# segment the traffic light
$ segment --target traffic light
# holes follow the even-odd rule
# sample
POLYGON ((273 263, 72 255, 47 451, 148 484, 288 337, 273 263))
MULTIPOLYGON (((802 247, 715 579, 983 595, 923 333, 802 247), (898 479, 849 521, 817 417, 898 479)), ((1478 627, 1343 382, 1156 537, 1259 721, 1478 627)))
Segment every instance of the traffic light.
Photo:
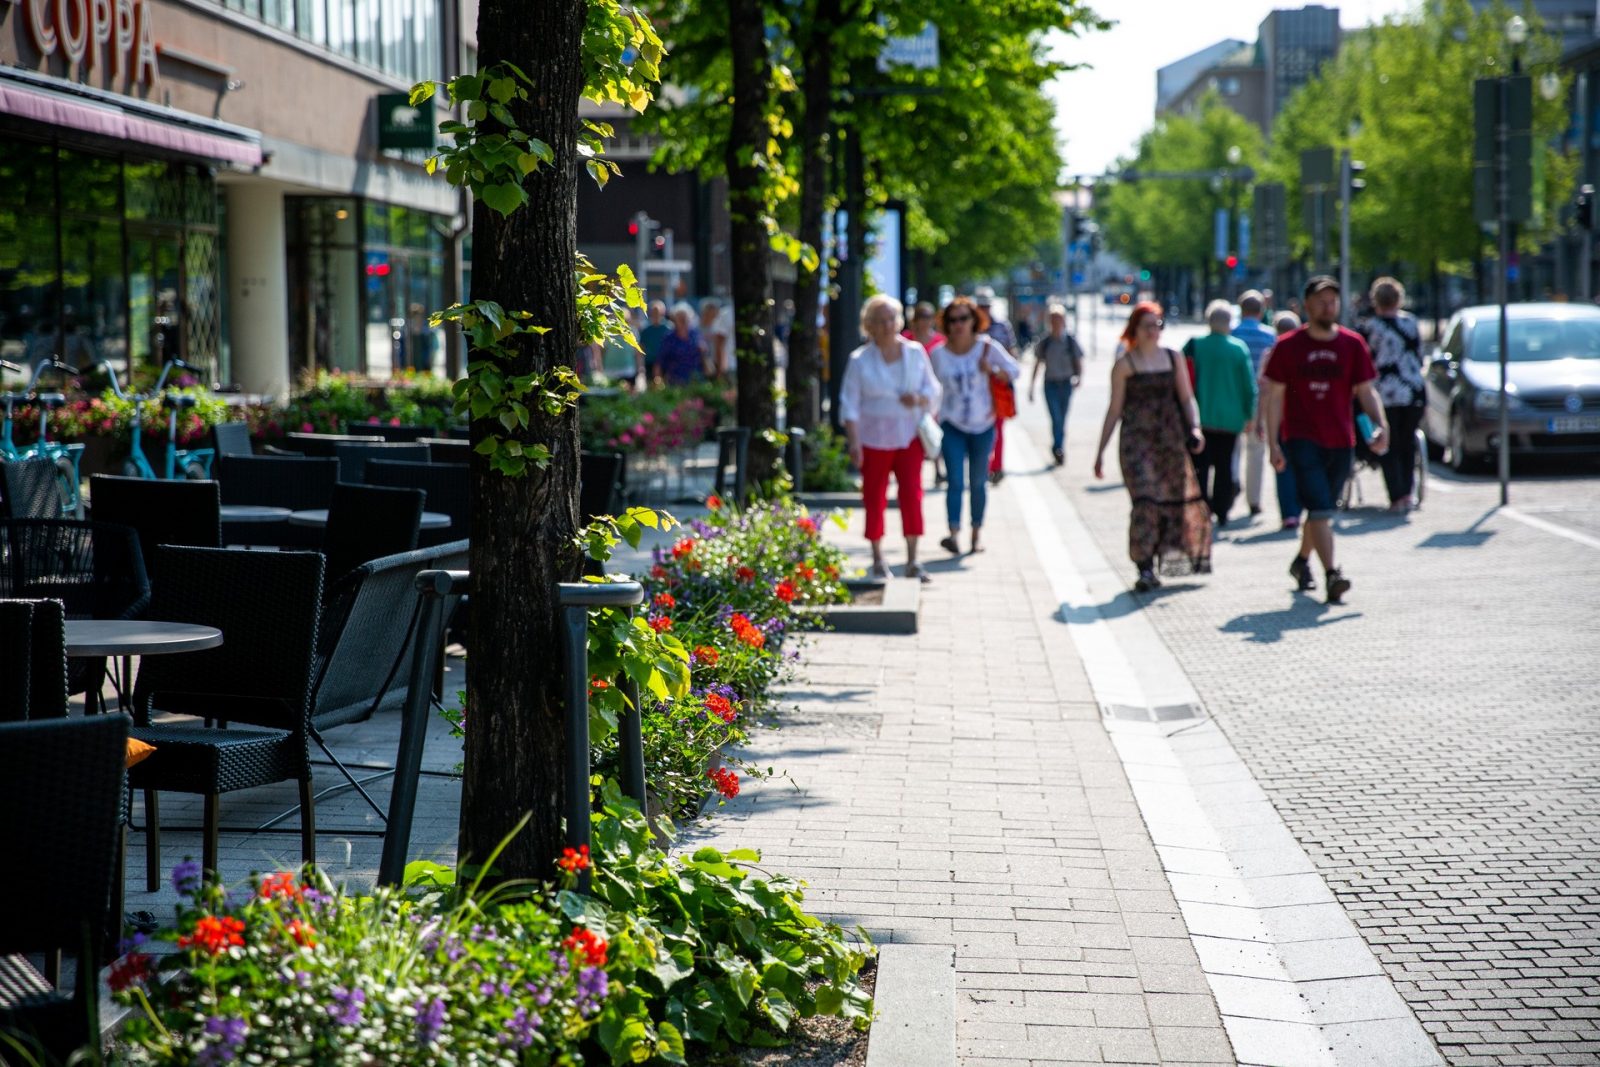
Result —
POLYGON ((1147 269, 1141 269, 1139 273, 1140 282, 1148 282, 1151 278, 1151 272, 1147 269))
POLYGON ((1590 184, 1584 184, 1579 188, 1574 201, 1575 220, 1579 229, 1585 231, 1594 229, 1594 213, 1595 187, 1590 184))
POLYGON ((1224 261, 1226 267, 1230 270, 1236 269, 1239 263, 1239 258, 1237 255, 1229 254, 1224 261))
POLYGON ((635 237, 639 235, 641 229, 639 221, 635 218, 628 223, 628 234, 635 237))
POLYGON ((1348 193, 1352 199, 1368 186, 1363 175, 1366 169, 1366 164, 1362 161, 1352 159, 1349 164, 1350 174, 1348 182, 1348 193))

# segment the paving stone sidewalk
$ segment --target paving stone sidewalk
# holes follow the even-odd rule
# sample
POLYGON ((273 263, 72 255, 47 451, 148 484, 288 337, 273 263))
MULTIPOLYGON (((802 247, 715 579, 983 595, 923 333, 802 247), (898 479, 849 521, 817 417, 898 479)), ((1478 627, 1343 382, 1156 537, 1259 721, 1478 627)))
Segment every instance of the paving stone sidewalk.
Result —
MULTIPOLYGON (((759 733, 749 756, 785 776, 751 784, 708 826, 704 840, 761 848, 765 865, 809 880, 808 904, 833 921, 864 927, 876 941, 955 945, 958 1053, 966 1065, 1233 1062, 1232 1050, 1182 920, 1074 650, 1006 486, 991 494, 985 553, 951 560, 935 546, 916 636, 825 634, 811 638, 775 733, 759 733)), ((942 530, 943 498, 931 493, 925 505, 930 530, 942 530)), ((858 513, 851 532, 838 538, 865 560, 858 513)))
MULTIPOLYGON (((1595 691, 1600 558, 1595 549, 1493 513, 1493 487, 1443 479, 1408 523, 1369 509, 1340 518, 1339 559, 1356 583, 1345 608, 1291 595, 1285 570, 1296 542, 1278 529, 1271 489, 1266 500, 1270 517, 1223 531, 1208 579, 1177 582, 1141 602, 1144 611, 1445 1057, 1453 1064, 1600 1063, 1600 732, 1595 691)), ((1095 484, 1087 474, 1104 409, 1109 360, 1101 357, 1074 400, 1066 470, 1057 476, 1108 558, 1125 567, 1128 504, 1109 458, 1108 482, 1095 484)), ((1538 500, 1552 521, 1593 506, 1600 492, 1595 480, 1545 481, 1513 492, 1513 502, 1538 500)), ((1042 413, 1025 407, 1022 421, 1041 451, 1047 439, 1042 413)), ((1364 484, 1368 502, 1385 502, 1381 480, 1369 473, 1364 484)))

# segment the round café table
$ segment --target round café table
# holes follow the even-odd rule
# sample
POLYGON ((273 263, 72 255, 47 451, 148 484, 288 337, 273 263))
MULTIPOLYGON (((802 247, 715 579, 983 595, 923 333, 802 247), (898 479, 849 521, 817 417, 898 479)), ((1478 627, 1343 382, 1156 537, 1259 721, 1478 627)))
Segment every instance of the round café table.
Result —
MULTIPOLYGON (((305 509, 291 512, 287 518, 291 526, 325 528, 328 521, 328 509, 305 509)), ((448 514, 424 511, 421 515, 420 530, 434 530, 445 529, 451 526, 451 520, 448 514)))
MULTIPOLYGON (((66 653, 69 658, 103 659, 116 657, 122 661, 123 690, 127 687, 132 657, 191 652, 217 647, 223 643, 223 634, 218 628, 197 624, 139 620, 114 620, 68 619, 65 625, 66 653)), ((95 701, 104 710, 103 696, 94 693, 95 701)))
POLYGON ((252 524, 272 524, 288 520, 291 514, 291 509, 279 507, 241 504, 223 504, 220 509, 220 520, 225 523, 252 524))

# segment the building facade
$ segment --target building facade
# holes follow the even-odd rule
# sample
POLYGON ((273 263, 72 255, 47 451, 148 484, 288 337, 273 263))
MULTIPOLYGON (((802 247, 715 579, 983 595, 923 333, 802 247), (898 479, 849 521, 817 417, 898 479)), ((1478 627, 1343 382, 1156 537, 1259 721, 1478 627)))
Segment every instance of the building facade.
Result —
POLYGON ((17 362, 56 353, 72 361, 140 366, 178 354, 213 380, 282 396, 297 373, 318 367, 382 375, 401 365, 444 367, 444 343, 417 318, 460 292, 464 217, 458 193, 420 167, 424 152, 380 148, 380 113, 415 81, 458 71, 470 42, 459 7, 436 0, 0 0, 0 354, 17 362))
POLYGON ((1159 68, 1156 74, 1156 99, 1155 110, 1157 117, 1169 110, 1173 103, 1199 80, 1201 76, 1245 46, 1245 42, 1232 39, 1225 39, 1159 68))
POLYGON ((1280 110, 1297 89, 1316 76, 1322 65, 1337 54, 1341 35, 1338 9, 1319 5, 1309 5, 1303 8, 1274 10, 1263 19, 1258 31, 1258 41, 1265 80, 1266 123, 1269 128, 1280 110))
POLYGON ((1264 134, 1268 132, 1266 77, 1258 46, 1244 45, 1205 70, 1172 99, 1167 110, 1171 113, 1183 115, 1194 113, 1207 94, 1215 92, 1224 105, 1259 128, 1264 134))

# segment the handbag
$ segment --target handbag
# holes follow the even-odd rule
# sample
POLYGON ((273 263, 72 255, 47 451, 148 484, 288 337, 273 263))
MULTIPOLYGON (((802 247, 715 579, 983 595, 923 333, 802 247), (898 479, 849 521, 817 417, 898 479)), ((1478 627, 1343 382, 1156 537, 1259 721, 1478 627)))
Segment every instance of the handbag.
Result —
MULTIPOLYGON (((1014 386, 1010 380, 988 373, 988 380, 995 417, 997 421, 1016 417, 1017 411, 1014 386)), ((988 337, 983 338, 985 346, 992 343, 988 337)))
MULTIPOLYGON (((925 456, 930 458, 938 456, 942 452, 943 431, 932 412, 924 410, 921 414, 916 427, 916 435, 922 446, 925 456)), ((911 385, 909 372, 911 358, 902 344, 901 352, 903 392, 918 392, 911 385)))

